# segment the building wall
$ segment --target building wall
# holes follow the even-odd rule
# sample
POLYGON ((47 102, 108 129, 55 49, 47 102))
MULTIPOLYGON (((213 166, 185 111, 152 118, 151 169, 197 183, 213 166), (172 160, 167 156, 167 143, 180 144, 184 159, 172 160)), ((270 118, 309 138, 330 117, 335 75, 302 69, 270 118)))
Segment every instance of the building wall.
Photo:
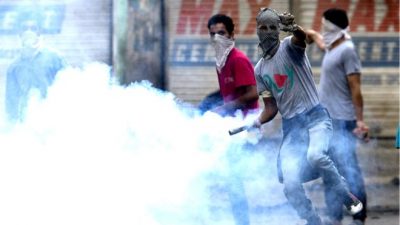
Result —
MULTIPOLYGON (((363 64, 362 79, 365 109, 365 119, 370 126, 374 136, 385 137, 393 137, 399 120, 399 0, 341 0, 334 2, 323 0, 280 1, 234 0, 168 0, 169 37, 168 89, 183 100, 196 104, 208 93, 218 88, 213 58, 214 54, 210 45, 206 25, 209 17, 218 12, 228 14, 233 18, 236 25, 236 45, 250 57, 254 64, 258 61, 257 39, 256 35, 255 18, 259 8, 267 6, 282 11, 291 11, 296 17, 296 22, 306 29, 311 28, 321 30, 321 15, 324 10, 335 6, 348 10, 351 25, 350 30, 363 64)), ((319 79, 320 65, 323 53, 312 44, 307 49, 317 84, 319 79)))
POLYGON ((17 29, 18 23, 24 14, 28 12, 38 13, 42 27, 44 41, 46 46, 56 50, 63 55, 68 63, 73 66, 81 66, 92 61, 96 61, 111 64, 111 0, 92 0, 88 1, 80 0, 48 0, 44 1, 2 0, 0 3, 0 101, 0 117, 4 112, 4 97, 6 73, 8 66, 17 55, 20 47, 17 29))
MULTIPOLYGON (((325 9, 333 6, 337 6, 344 9, 348 12, 350 23, 350 32, 354 41, 363 65, 362 76, 362 90, 364 97, 364 114, 365 118, 372 130, 373 134, 383 137, 394 136, 399 120, 399 1, 378 0, 338 1, 340 4, 329 4, 328 1, 317 1, 303 0, 298 8, 302 15, 308 15, 302 17, 302 22, 317 30, 321 28, 320 18, 314 15, 321 15, 325 9), (309 12, 316 12, 310 16, 309 12)), ((319 70, 321 55, 322 54, 315 46, 311 46, 309 54, 316 75, 319 76, 319 70)))
POLYGON ((114 21, 114 51, 113 64, 117 77, 118 75, 122 84, 127 85, 135 81, 142 80, 146 80, 152 83, 155 88, 165 89, 165 72, 166 38, 163 36, 167 34, 166 18, 163 20, 163 10, 164 6, 163 1, 155 0, 113 0, 114 21))
MULTIPOLYGON (((208 93, 218 88, 213 58, 214 52, 210 45, 206 26, 209 16, 219 12, 231 15, 236 25, 236 45, 250 57, 255 65, 258 57, 257 41, 255 23, 255 17, 260 7, 268 6, 281 11, 291 11, 296 17, 296 21, 305 28, 320 29, 320 15, 324 9, 334 5, 347 9, 351 23, 351 32, 363 64, 362 82, 365 105, 365 119, 373 130, 373 134, 380 137, 393 137, 399 120, 399 0, 338 0, 335 4, 329 5, 333 1, 317 0, 292 0, 282 1, 260 0, 163 0, 166 6, 168 49, 166 65, 167 70, 166 89, 174 93, 179 99, 196 104, 208 93)), ((102 0, 48 0, 44 1, 2 0, 0 4, 0 72, 0 114, 3 114, 5 76, 8 65, 18 52, 19 41, 15 28, 20 10, 38 8, 43 15, 45 27, 44 39, 47 45, 58 50, 71 65, 79 66, 92 61, 104 62, 108 64, 120 62, 133 66, 135 54, 130 55, 128 47, 125 59, 112 57, 112 32, 119 28, 123 29, 127 36, 122 38, 129 47, 135 46, 135 32, 130 25, 134 24, 135 3, 149 1, 153 4, 158 1, 146 0, 126 0, 122 1, 102 0), (127 7, 125 18, 128 21, 120 21, 120 17, 112 17, 113 2, 122 3, 127 7)), ((323 53, 312 45, 307 49, 317 83, 319 79, 320 61, 323 53)), ((154 62, 147 65, 160 65, 159 62, 154 62)), ((113 51, 120 51, 116 47, 113 51)), ((149 62, 155 58, 151 57, 149 62)))

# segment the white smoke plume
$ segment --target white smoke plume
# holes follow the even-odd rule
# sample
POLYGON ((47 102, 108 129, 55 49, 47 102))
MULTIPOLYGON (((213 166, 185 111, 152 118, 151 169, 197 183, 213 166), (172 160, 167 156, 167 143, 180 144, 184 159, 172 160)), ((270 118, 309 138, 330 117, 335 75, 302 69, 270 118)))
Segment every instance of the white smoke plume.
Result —
MULTIPOLYGON (((119 224, 151 225, 166 224, 233 224, 231 212, 227 210, 212 210, 225 205, 229 209, 229 201, 217 191, 209 191, 214 187, 223 184, 223 177, 227 174, 225 153, 228 148, 242 145, 247 139, 246 132, 233 136, 228 136, 228 130, 243 124, 240 119, 223 118, 213 113, 207 113, 202 116, 190 107, 184 107, 173 94, 155 89, 149 83, 143 82, 124 87, 115 84, 110 77, 110 69, 107 65, 95 63, 82 68, 69 68, 59 73, 55 82, 49 89, 47 98, 43 100, 32 96, 29 105, 25 122, 8 129, 3 128, 0 134, 0 224, 6 225, 21 224, 59 225, 64 224, 119 224)), ((248 186, 265 188, 269 183, 265 181, 277 177, 268 170, 261 171, 257 168, 266 160, 256 151, 250 158, 252 162, 245 162, 243 166, 248 169, 251 181, 248 186)), ((270 198, 282 196, 281 191, 274 188, 274 195, 262 191, 263 196, 270 198)), ((263 199, 254 193, 249 195, 249 199, 263 199)), ((270 163, 275 164, 275 158, 271 158, 270 163)))

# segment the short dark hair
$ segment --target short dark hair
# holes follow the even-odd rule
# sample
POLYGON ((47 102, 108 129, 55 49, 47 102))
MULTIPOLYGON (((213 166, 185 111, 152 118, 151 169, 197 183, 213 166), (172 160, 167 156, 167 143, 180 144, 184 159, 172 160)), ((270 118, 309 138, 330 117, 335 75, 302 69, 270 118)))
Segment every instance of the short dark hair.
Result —
POLYGON ((218 23, 223 23, 225 26, 229 34, 232 34, 234 30, 234 25, 233 21, 230 17, 223 14, 216 14, 209 19, 207 27, 210 29, 211 25, 214 25, 218 23))
POLYGON ((349 26, 349 22, 347 14, 345 10, 337 8, 330 8, 323 13, 323 17, 339 27, 343 29, 344 29, 349 26))
POLYGON ((21 22, 19 28, 19 32, 22 33, 28 30, 30 30, 38 34, 42 33, 41 32, 41 28, 36 20, 26 20, 21 22))
POLYGON ((39 11, 36 7, 32 6, 31 8, 22 10, 20 14, 18 19, 19 23, 19 27, 18 28, 20 33, 27 31, 28 29, 37 33, 41 33, 41 21, 43 21, 43 19, 39 12, 39 11))

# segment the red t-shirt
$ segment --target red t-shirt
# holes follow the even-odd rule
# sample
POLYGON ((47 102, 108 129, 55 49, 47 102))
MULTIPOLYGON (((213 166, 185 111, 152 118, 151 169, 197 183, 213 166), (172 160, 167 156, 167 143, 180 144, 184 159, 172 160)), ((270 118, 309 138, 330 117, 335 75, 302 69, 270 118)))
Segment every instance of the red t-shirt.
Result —
MULTIPOLYGON (((228 102, 233 100, 239 97, 243 93, 240 93, 238 87, 252 85, 256 85, 256 82, 254 74, 254 70, 253 66, 247 56, 239 50, 234 47, 229 54, 225 64, 220 73, 217 71, 220 89, 224 102, 228 102)), ((256 100, 250 104, 244 109, 244 114, 249 110, 258 108, 258 101, 256 100)))

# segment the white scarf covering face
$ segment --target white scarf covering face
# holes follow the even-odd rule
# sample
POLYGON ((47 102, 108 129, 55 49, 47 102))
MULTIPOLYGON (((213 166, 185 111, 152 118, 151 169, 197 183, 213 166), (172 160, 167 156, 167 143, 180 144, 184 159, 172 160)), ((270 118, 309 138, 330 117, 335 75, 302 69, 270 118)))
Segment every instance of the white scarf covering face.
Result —
POLYGON ((234 40, 230 38, 228 38, 222 35, 216 34, 215 33, 214 37, 211 37, 211 43, 215 50, 216 54, 216 65, 218 72, 222 72, 221 71, 224 66, 226 62, 227 57, 232 49, 234 48, 234 40))
POLYGON ((348 32, 349 31, 349 27, 347 27, 344 29, 341 28, 329 21, 324 18, 322 18, 323 32, 322 34, 324 43, 325 44, 325 48, 329 49, 334 42, 344 36, 346 40, 347 39, 351 39, 351 37, 348 32))
POLYGON ((33 58, 39 51, 42 45, 42 38, 40 35, 33 31, 24 31, 20 36, 21 43, 22 45, 21 54, 23 58, 33 58))

